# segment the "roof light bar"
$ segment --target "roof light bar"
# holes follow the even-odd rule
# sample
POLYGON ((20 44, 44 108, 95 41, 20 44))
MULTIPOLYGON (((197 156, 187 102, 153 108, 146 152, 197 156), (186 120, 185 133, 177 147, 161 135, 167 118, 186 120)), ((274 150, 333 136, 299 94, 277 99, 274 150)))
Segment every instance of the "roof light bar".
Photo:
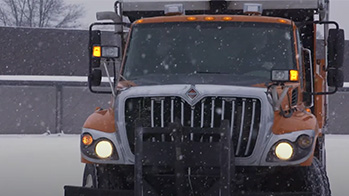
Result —
POLYGON ((262 4, 261 4, 245 3, 244 6, 243 10, 244 14, 255 15, 262 15, 263 10, 262 8, 262 4))

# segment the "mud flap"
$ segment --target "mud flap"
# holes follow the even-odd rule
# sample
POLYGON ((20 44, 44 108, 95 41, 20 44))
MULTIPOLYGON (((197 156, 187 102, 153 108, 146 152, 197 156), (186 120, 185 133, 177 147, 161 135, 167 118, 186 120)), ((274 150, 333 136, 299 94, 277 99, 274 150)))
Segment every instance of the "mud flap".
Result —
POLYGON ((176 196, 201 195, 232 195, 231 185, 232 179, 235 174, 234 156, 229 121, 222 121, 220 128, 200 128, 184 127, 179 123, 173 123, 165 128, 158 127, 152 128, 146 127, 142 127, 141 122, 137 120, 135 132, 136 139, 135 158, 135 196, 148 195, 172 195, 175 193, 176 196), (205 188, 202 184, 209 184, 205 188))

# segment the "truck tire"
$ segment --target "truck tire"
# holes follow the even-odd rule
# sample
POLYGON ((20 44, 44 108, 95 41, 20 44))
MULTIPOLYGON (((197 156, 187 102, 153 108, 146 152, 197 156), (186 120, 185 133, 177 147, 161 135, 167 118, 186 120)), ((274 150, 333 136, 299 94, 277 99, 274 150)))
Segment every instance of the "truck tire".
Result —
POLYGON ((328 177, 327 176, 325 168, 319 160, 318 158, 314 157, 312 165, 306 169, 305 173, 306 187, 307 191, 311 191, 313 194, 313 196, 330 196, 331 194, 330 186, 328 177))
POLYGON ((85 164, 85 168, 84 170, 82 186, 84 187, 93 188, 98 188, 97 185, 97 174, 96 165, 94 164, 85 164))

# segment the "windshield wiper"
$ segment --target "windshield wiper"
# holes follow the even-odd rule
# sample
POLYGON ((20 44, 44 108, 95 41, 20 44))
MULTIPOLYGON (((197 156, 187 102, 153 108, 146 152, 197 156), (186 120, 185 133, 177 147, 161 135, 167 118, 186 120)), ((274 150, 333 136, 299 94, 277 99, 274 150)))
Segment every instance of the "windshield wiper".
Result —
POLYGON ((220 72, 214 72, 204 71, 206 72, 196 71, 198 72, 194 72, 194 74, 223 74, 220 72))

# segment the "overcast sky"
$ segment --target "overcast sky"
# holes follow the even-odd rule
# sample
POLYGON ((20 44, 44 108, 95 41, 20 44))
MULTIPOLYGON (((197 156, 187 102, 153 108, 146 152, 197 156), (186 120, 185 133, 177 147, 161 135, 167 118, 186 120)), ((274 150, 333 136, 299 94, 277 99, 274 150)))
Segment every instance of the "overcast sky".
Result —
MULTIPOLYGON (((83 28, 87 28, 89 24, 96 21, 95 17, 95 13, 98 11, 113 11, 113 7, 115 0, 66 0, 67 3, 80 4, 84 6, 85 8, 85 16, 83 17, 81 21, 82 25, 83 28)), ((330 19, 333 20, 337 21, 339 23, 341 28, 345 29, 346 33, 346 39, 349 40, 349 23, 347 13, 349 10, 349 0, 330 0, 331 4, 330 5, 330 19)))

